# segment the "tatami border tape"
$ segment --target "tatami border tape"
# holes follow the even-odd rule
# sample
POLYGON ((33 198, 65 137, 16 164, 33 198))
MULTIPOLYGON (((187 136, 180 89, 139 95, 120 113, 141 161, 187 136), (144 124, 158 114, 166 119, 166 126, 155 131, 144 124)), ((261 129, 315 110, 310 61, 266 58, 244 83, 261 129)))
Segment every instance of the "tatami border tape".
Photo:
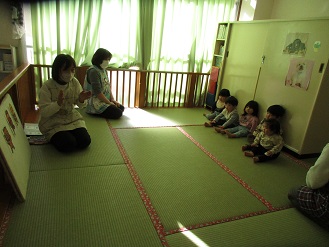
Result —
MULTIPOLYGON (((261 215, 284 210, 292 208, 292 206, 275 207, 262 196, 257 192, 253 189, 244 181, 232 171, 225 165, 221 162, 212 154, 208 151, 199 143, 195 140, 186 132, 181 127, 194 126, 204 126, 202 125, 187 125, 165 126, 130 127, 115 128, 111 126, 110 122, 108 120, 108 125, 113 136, 124 160, 132 177, 136 187, 146 208, 149 215, 161 241, 164 246, 170 246, 164 237, 174 234, 201 228, 234 221, 248 218, 261 215), (189 139, 209 157, 254 196, 265 205, 268 209, 230 217, 202 223, 197 224, 167 231, 164 230, 164 228, 156 211, 152 205, 151 201, 144 188, 141 181, 130 160, 117 134, 116 129, 127 129, 150 128, 173 128, 173 127, 178 129, 182 133, 189 139)), ((310 168, 307 164, 297 159, 290 155, 285 153, 285 156, 292 160, 298 164, 306 168, 310 168)))
POLYGON ((110 130, 114 138, 120 152, 128 169, 141 198, 148 213, 155 228, 158 235, 163 246, 169 246, 169 245, 165 237, 165 232, 164 227, 161 222, 159 217, 153 206, 149 197, 147 194, 145 189, 135 169, 134 168, 132 163, 129 158, 127 153, 124 148, 117 134, 117 132, 109 123, 110 130))
POLYGON ((246 189, 259 200, 270 210, 273 210, 274 208, 271 203, 266 200, 266 199, 253 189, 244 181, 231 170, 225 165, 221 162, 212 154, 208 151, 199 143, 195 140, 186 132, 180 127, 177 127, 178 131, 179 130, 189 139, 199 148, 209 157, 218 165, 224 170, 237 181, 246 189))

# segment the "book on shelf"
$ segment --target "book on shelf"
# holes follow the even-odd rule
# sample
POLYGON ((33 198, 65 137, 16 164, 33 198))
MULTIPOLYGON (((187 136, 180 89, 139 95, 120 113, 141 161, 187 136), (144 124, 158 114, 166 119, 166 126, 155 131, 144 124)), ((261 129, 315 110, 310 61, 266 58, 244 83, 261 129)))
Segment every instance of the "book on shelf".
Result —
POLYGON ((224 25, 220 25, 218 31, 217 39, 225 39, 226 35, 226 26, 224 25))
POLYGON ((218 56, 215 57, 214 66, 219 67, 221 67, 222 61, 222 57, 218 56))
POLYGON ((219 55, 223 55, 224 51, 224 45, 221 45, 219 49, 219 55))

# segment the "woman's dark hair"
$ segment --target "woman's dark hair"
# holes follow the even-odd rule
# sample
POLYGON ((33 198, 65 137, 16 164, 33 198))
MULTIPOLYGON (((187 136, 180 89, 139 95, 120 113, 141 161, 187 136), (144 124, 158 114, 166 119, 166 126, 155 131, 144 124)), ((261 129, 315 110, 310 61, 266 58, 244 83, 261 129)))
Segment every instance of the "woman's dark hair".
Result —
POLYGON ((225 104, 230 104, 234 106, 237 106, 238 105, 238 101, 237 98, 234 97, 234 96, 230 96, 225 100, 225 104))
POLYGON ((279 121, 275 119, 264 119, 264 123, 262 124, 266 124, 271 131, 276 134, 280 134, 281 127, 279 121))
POLYGON ((112 54, 107 50, 103 48, 99 48, 94 54, 92 58, 92 64, 99 67, 100 65, 101 63, 102 65, 103 60, 111 59, 112 58, 112 54))
POLYGON ((52 77, 55 81, 59 81, 60 72, 63 68, 63 70, 67 70, 69 68, 73 65, 74 68, 76 68, 76 63, 74 59, 70 55, 64 54, 59 54, 55 59, 52 65, 52 77))
POLYGON ((255 101, 252 100, 250 101, 246 104, 244 108, 244 113, 241 115, 247 115, 247 111, 246 113, 245 109, 248 107, 252 109, 253 109, 253 111, 252 115, 254 116, 258 116, 259 108, 258 103, 255 101))

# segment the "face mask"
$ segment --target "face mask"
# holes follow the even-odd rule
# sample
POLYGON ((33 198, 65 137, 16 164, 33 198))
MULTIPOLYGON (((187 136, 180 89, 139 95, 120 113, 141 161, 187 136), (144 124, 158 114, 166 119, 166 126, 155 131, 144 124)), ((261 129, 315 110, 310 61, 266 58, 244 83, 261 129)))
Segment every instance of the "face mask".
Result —
POLYGON ((102 64, 100 64, 100 66, 102 69, 106 69, 107 68, 109 64, 109 60, 103 60, 102 64))
POLYGON ((74 75, 74 73, 62 73, 60 77, 61 80, 67 83, 71 81, 73 79, 74 75))

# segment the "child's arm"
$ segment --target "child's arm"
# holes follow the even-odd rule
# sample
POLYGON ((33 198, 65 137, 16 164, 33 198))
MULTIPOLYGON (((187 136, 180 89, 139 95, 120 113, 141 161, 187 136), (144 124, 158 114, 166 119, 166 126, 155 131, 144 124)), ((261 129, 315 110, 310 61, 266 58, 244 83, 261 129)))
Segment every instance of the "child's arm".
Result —
POLYGON ((262 126, 264 119, 257 125, 257 126, 255 130, 251 133, 253 133, 253 136, 257 136, 257 133, 258 135, 261 131, 262 133, 262 126))
POLYGON ((272 156, 272 155, 280 152, 283 147, 284 141, 283 143, 283 139, 280 135, 276 135, 274 139, 273 138, 274 145, 270 150, 265 153, 266 156, 272 156))
POLYGON ((229 118, 227 120, 222 126, 224 127, 222 128, 225 128, 231 125, 231 124, 235 124, 239 122, 239 117, 238 113, 235 113, 231 114, 229 118))
POLYGON ((212 123, 215 123, 219 121, 220 118, 221 120, 224 116, 224 114, 223 114, 226 109, 225 109, 213 119, 212 123))
POLYGON ((252 144, 250 145, 253 146, 258 146, 262 137, 262 132, 261 132, 257 134, 252 144))
POLYGON ((253 117, 251 120, 251 124, 250 133, 254 133, 254 132, 258 126, 259 120, 257 117, 253 117))
POLYGON ((218 100, 214 102, 211 108, 211 111, 214 112, 216 108, 217 102, 218 100))

